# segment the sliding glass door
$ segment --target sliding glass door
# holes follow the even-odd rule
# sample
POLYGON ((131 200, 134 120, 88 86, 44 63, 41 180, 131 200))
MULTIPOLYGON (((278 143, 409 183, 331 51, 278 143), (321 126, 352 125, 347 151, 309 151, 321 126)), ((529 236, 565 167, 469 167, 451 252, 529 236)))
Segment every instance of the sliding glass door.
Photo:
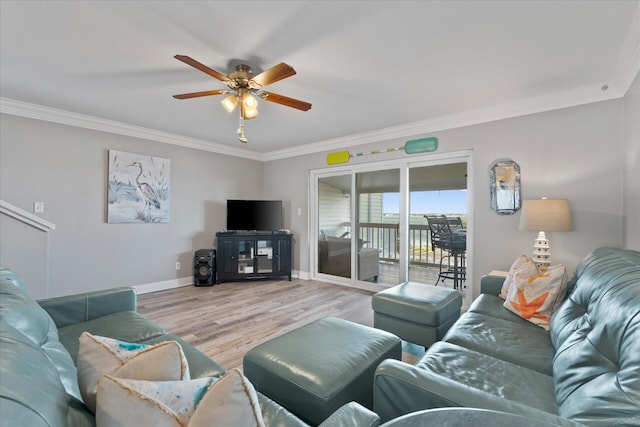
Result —
POLYGON ((400 168, 356 173, 357 221, 355 225, 358 237, 357 246, 357 263, 358 279, 388 285, 393 285, 399 282, 400 227, 399 195, 400 189, 400 168))
POLYGON ((409 281, 421 283, 441 283, 457 287, 464 282, 465 272, 466 251, 463 244, 466 240, 467 210, 467 162, 413 167, 409 169, 409 198, 410 212, 408 245, 409 243, 409 281), (434 239, 432 228, 436 227, 434 223, 443 217, 448 221, 446 229, 455 234, 456 242, 460 242, 455 251, 434 239))
MULTIPOLYGON (((313 234, 311 238, 312 276, 334 282, 350 284, 373 290, 407 281, 434 284, 439 278, 442 255, 432 244, 427 218, 431 214, 459 217, 466 228, 469 216, 466 200, 469 196, 467 180, 470 152, 445 155, 416 156, 385 162, 330 168, 311 172, 311 216, 313 234)), ((447 259, 443 268, 448 268, 447 259)))
POLYGON ((351 232, 352 220, 351 174, 338 175, 318 178, 317 187, 317 272, 347 279, 352 277, 352 236, 351 232))

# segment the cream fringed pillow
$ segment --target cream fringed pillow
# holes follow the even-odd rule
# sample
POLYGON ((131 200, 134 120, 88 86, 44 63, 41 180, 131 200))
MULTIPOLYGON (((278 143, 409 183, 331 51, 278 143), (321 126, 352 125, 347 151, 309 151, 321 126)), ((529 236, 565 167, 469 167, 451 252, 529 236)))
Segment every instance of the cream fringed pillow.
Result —
POLYGON ((503 283, 503 284, 499 297, 506 300, 510 288, 514 280, 516 273, 520 272, 521 273, 528 277, 538 274, 538 270, 537 267, 531 258, 523 254, 516 259, 510 268, 508 274, 503 283))
POLYGON ((186 358, 179 343, 172 341, 151 345, 128 343, 109 338, 92 335, 85 331, 79 338, 80 343, 77 363, 78 381, 82 397, 86 406, 95 414, 96 408, 96 391, 99 378, 104 374, 125 378, 160 381, 189 379, 189 371, 186 358))
POLYGON ((264 426, 264 424, 255 389, 238 369, 233 369, 220 378, 201 378, 188 381, 169 381, 159 382, 122 379, 107 375, 101 377, 98 386, 96 420, 96 427, 134 427, 143 426, 166 427, 241 427, 264 426))
POLYGON ((507 297, 504 303, 504 307, 517 314, 523 318, 543 328, 548 330, 552 313, 558 305, 566 292, 566 284, 565 275, 566 269, 564 265, 558 265, 545 268, 541 268, 539 274, 529 275, 521 271, 516 273, 509 289, 507 297))

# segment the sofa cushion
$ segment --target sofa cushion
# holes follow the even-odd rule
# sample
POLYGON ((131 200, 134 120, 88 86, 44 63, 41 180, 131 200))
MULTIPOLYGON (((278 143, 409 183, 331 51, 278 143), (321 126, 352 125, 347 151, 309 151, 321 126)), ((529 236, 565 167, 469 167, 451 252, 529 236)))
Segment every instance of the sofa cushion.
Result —
POLYGON ((77 358, 79 347, 79 338, 82 333, 86 331, 94 335, 105 336, 127 342, 138 343, 166 334, 166 330, 156 323, 148 319, 134 311, 122 311, 83 322, 81 322, 60 328, 58 331, 60 341, 68 351, 74 362, 77 362, 77 358))
MULTIPOLYGON (((476 389, 503 399, 522 403, 538 409, 554 413, 558 411, 553 394, 553 379, 549 376, 533 370, 469 349, 448 343, 439 342, 417 363, 418 367, 438 376, 443 376, 452 381, 470 388, 476 389), (482 375, 477 375, 480 366, 482 375)), ((457 398, 455 392, 447 397, 455 403, 457 398)), ((468 402, 462 400, 460 406, 473 406, 468 402)))
POLYGON ((492 316, 473 312, 467 312, 461 316, 445 336, 443 340, 523 367, 551 376, 553 368, 552 364, 555 353, 548 332, 531 324, 518 323, 500 319, 492 316))
POLYGON ((112 313, 131 310, 136 312, 137 300, 137 295, 135 289, 126 287, 114 288, 71 295, 37 300, 38 304, 46 310, 59 328, 101 317, 112 313))
MULTIPOLYGON (((257 392, 258 399, 263 420, 266 426, 306 427, 310 426, 301 420, 295 415, 279 404, 259 392, 257 392)), ((348 426, 348 424, 336 424, 336 426, 348 426)), ((354 418, 346 418, 349 422, 354 418)), ((366 408, 361 407, 361 411, 366 408)))
POLYGON ((551 322, 552 338, 557 347, 554 363, 555 388, 560 415, 594 425, 600 425, 595 420, 601 419, 603 408, 607 411, 607 424, 638 424, 640 412, 640 252, 600 248, 585 258, 577 268, 578 279, 573 292, 553 317, 551 322))
POLYGON ((174 341, 169 341, 155 345, 135 344, 120 341, 105 337, 95 336, 86 332, 81 335, 77 366, 78 370, 78 380, 84 403, 91 411, 95 412, 97 384, 100 377, 104 374, 108 374, 121 378, 156 381, 185 380, 189 379, 189 371, 186 359, 180 345, 174 341))
POLYGON ((25 283, 21 276, 12 270, 3 266, 0 266, 0 282, 10 284, 12 284, 17 287, 28 293, 28 290, 25 283))
POLYGON ((264 426, 257 395, 254 388, 236 368, 220 378, 203 378, 187 381, 159 381, 159 382, 122 379, 107 375, 100 379, 98 387, 98 404, 96 417, 97 427, 136 427, 140 425, 150 425, 162 427, 264 426))
POLYGON ((4 322, 0 322, 0 358, 2 369, 0 376, 0 415, 2 419, 0 424, 5 425, 4 420, 12 420, 17 425, 33 427, 48 426, 60 426, 89 427, 94 425, 90 412, 77 400, 68 394, 60 378, 57 368, 47 354, 28 337, 20 331, 4 322))
POLYGON ((548 375, 469 349, 446 342, 436 342, 415 366, 391 360, 384 361, 376 370, 374 395, 376 403, 374 409, 381 417, 383 421, 406 413, 428 408, 454 406, 475 407, 542 416, 544 412, 555 414, 557 409, 553 391, 553 379, 548 375))
POLYGON ((0 277, 0 322, 14 328, 21 333, 43 352, 51 361, 56 369, 60 380, 69 394, 75 398, 82 399, 76 380, 77 374, 75 365, 65 348, 59 340, 57 328, 50 316, 30 297, 24 289, 15 285, 16 281, 12 280, 10 276, 6 274, 6 269, 0 277))
POLYGON ((536 326, 508 310, 503 308, 504 301, 496 295, 482 293, 472 302, 467 311, 467 312, 471 312, 483 314, 507 321, 508 321, 534 328, 538 327, 536 326))

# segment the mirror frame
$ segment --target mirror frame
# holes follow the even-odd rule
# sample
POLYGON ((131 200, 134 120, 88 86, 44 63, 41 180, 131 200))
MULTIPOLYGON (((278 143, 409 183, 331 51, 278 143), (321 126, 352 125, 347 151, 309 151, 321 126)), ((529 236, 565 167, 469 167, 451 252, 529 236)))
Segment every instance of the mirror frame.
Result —
POLYGON ((511 159, 503 159, 495 162, 490 169, 490 201, 491 207, 497 214, 504 215, 511 215, 517 212, 521 206, 520 166, 511 159))

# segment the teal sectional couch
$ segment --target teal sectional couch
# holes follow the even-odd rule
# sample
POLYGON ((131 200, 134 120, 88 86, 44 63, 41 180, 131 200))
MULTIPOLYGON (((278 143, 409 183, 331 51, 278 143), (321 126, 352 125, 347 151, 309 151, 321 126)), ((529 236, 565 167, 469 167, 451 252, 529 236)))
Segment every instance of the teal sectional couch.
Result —
MULTIPOLYGON (((11 270, 0 267, 0 427, 38 427, 42 426, 65 427, 84 427, 95 426, 95 417, 84 405, 79 391, 75 364, 79 347, 78 338, 84 331, 125 341, 149 344, 172 340, 181 343, 188 362, 191 377, 221 376, 226 370, 192 346, 136 312, 136 293, 130 287, 36 301, 29 296, 20 277, 11 270)), ((323 422, 321 426, 376 426, 380 421, 375 414, 354 402, 340 408, 323 422)), ((258 393, 260 405, 266 426, 299 427, 307 425, 279 404, 258 393)))
POLYGON ((456 322, 441 341, 431 346, 416 366, 392 360, 383 361, 377 369, 374 381, 374 410, 385 421, 419 410, 442 407, 473 407, 513 413, 553 424, 570 426, 580 423, 590 426, 640 426, 640 252, 610 248, 599 248, 581 260, 569 285, 569 294, 551 318, 550 332, 539 328, 505 309, 498 295, 504 278, 486 275, 481 282, 482 294, 456 322))

